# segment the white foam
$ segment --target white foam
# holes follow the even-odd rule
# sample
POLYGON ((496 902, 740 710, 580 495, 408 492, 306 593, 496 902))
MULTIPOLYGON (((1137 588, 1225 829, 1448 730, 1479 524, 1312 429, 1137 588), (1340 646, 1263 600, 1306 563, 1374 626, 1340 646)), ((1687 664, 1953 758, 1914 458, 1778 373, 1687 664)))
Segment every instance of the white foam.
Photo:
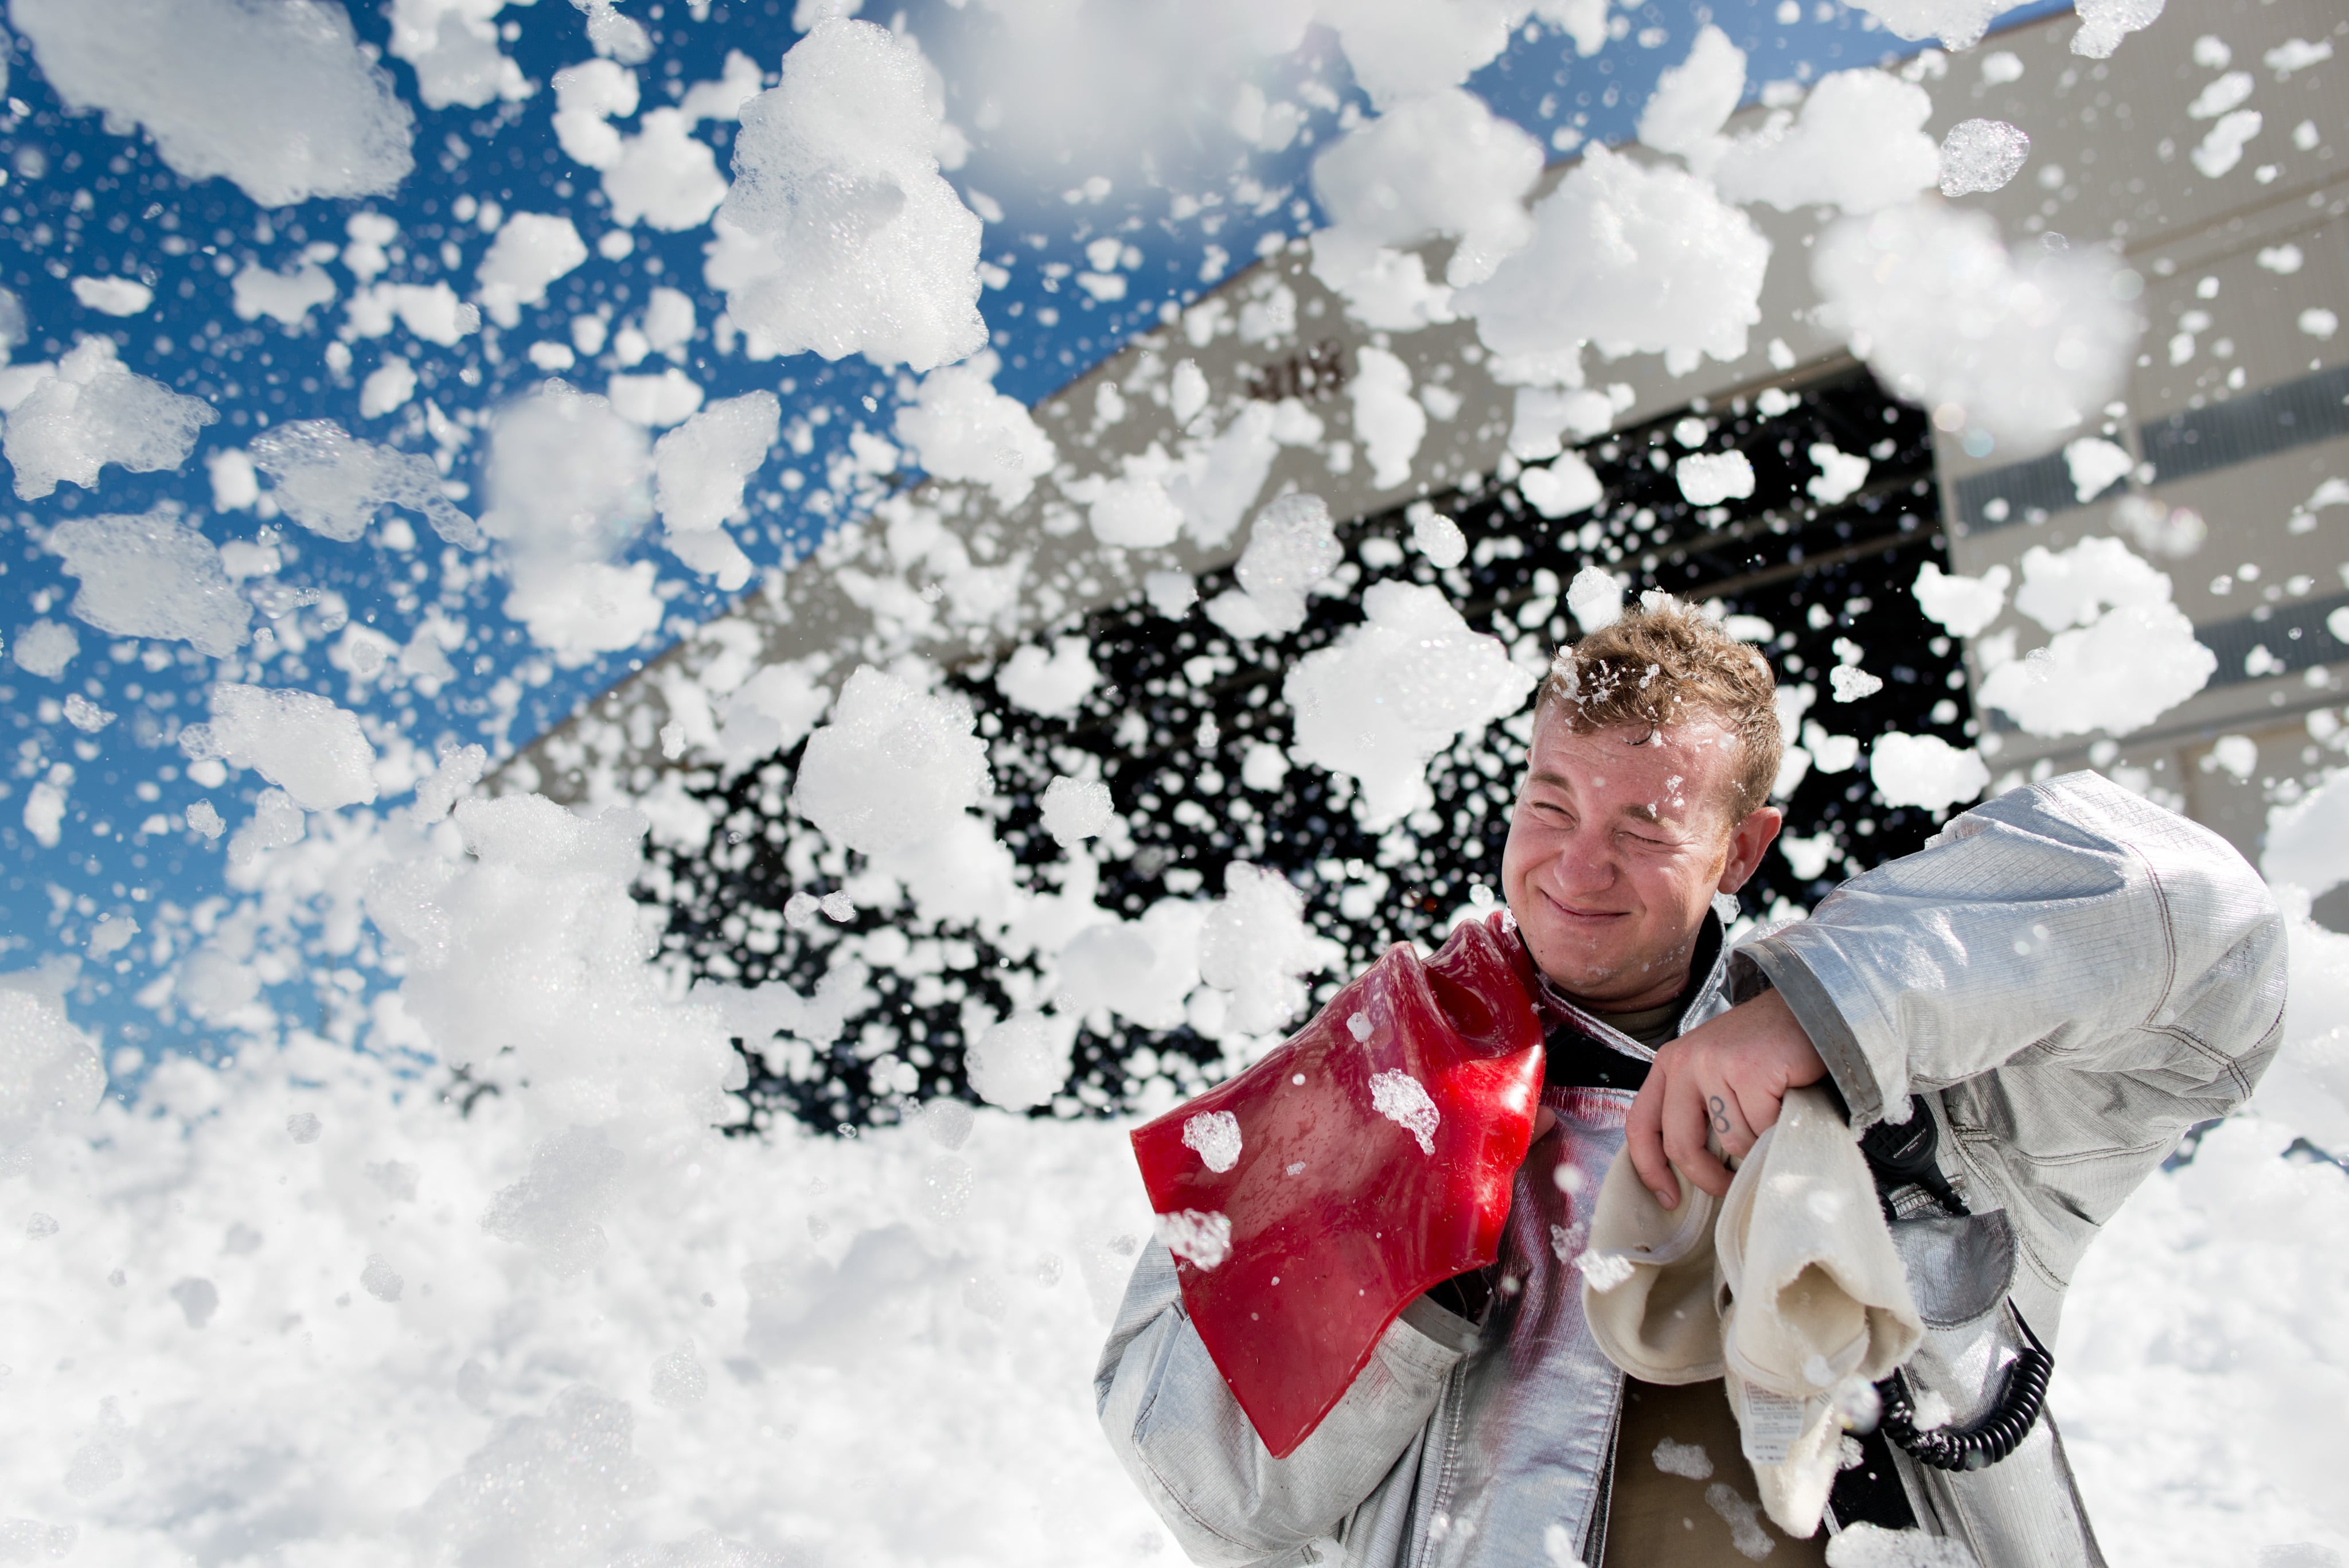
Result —
POLYGON ((179 743, 191 758, 219 757, 235 766, 254 769, 307 809, 323 810, 371 802, 378 796, 373 773, 378 755, 363 733, 357 715, 308 691, 222 682, 212 690, 212 721, 182 729, 179 743))
POLYGON ((709 144, 691 134, 692 120, 678 109, 661 108, 647 110, 639 118, 640 133, 623 139, 619 155, 603 172, 602 184, 615 222, 625 226, 641 223, 662 232, 683 232, 707 223, 729 189, 709 144))
POLYGON ((1989 769, 1972 750, 1954 747, 1937 736, 1888 732, 1877 737, 1868 753, 1871 782, 1888 805, 1916 805, 1938 812, 1976 797, 1990 782, 1989 769))
POLYGON ((531 86, 516 64, 499 50, 495 18, 508 0, 393 0, 388 10, 391 28, 390 53, 415 67, 419 96, 428 108, 481 107, 494 99, 517 100, 529 95, 531 86))
POLYGON ((726 519, 742 506, 747 482, 763 465, 781 428, 781 404, 773 392, 760 390, 707 405, 659 439, 653 451, 656 503, 674 551, 682 538, 698 536, 720 545, 716 571, 721 588, 730 591, 747 581, 750 565, 722 531, 726 519))
POLYGON ((521 306, 543 303, 549 284, 569 274, 587 259, 587 250, 569 216, 517 212, 509 215, 476 269, 477 298, 492 321, 511 328, 519 325, 521 306))
POLYGON ((1935 185, 1940 171, 1940 150, 1922 128, 1933 109, 1924 88, 1873 68, 1830 73, 1813 88, 1796 115, 1778 110, 1761 130, 1737 140, 1722 156, 1713 173, 1723 196, 1735 202, 1765 202, 1784 212, 1830 204, 1850 213, 1872 213, 1935 185))
POLYGON ((1117 821, 1110 789, 1106 783, 1076 779, 1063 775, 1054 777, 1040 799, 1042 824, 1048 835, 1064 848, 1071 848, 1082 841, 1106 834, 1117 821))
POLYGON ((1242 1152, 1242 1135, 1237 1116, 1228 1112, 1202 1112, 1188 1117, 1183 1125, 1182 1142, 1199 1154, 1202 1162, 1211 1172, 1221 1173, 1232 1170, 1242 1152))
POLYGON ((1408 1132, 1425 1155, 1433 1155, 1433 1136, 1440 1124, 1440 1112, 1423 1085, 1407 1073, 1392 1069, 1373 1075, 1370 1080, 1373 1109, 1408 1132))
POLYGON ((137 472, 179 469, 192 450, 198 431, 218 421, 218 413, 204 399, 178 395, 160 382, 133 373, 120 364, 111 339, 90 336, 82 339, 8 414, 2 450, 15 469, 16 493, 26 500, 48 496, 61 481, 95 490, 101 467, 111 462, 137 472))
POLYGON ((1156 1216, 1154 1230, 1158 1238, 1174 1256, 1203 1270, 1213 1270, 1228 1257, 1230 1249, 1230 1222, 1222 1212, 1186 1210, 1156 1216))
POLYGON ((77 301, 86 307, 109 316, 129 317, 143 313, 152 302, 154 291, 134 279, 116 276, 112 277, 74 277, 69 286, 77 301))
POLYGON ((81 580, 70 611, 85 622, 113 635, 181 639, 212 657, 224 658, 245 641, 253 610, 228 578, 218 550, 199 531, 161 510, 140 516, 113 514, 67 518, 52 531, 47 547, 62 558, 64 572, 81 580))
POLYGON ((1251 637, 1293 630, 1305 622, 1307 594, 1334 569, 1342 556, 1328 506, 1319 496, 1293 493, 1270 503, 1256 517, 1247 546, 1234 570, 1240 587, 1219 597, 1207 606, 1208 616, 1234 636, 1251 637))
POLYGON ((922 691, 900 678, 861 664, 844 684, 827 723, 809 736, 792 798, 794 808, 839 844, 869 855, 910 849, 937 837, 979 799, 989 783, 985 743, 973 733, 977 718, 966 701, 922 691))
POLYGON ((1663 72, 1642 112, 1638 126, 1639 140, 1661 151, 1682 155, 1701 172, 1709 170, 1725 146, 1719 132, 1744 96, 1747 59, 1719 27, 1709 24, 1700 28, 1685 60, 1663 72))
POLYGON ((1090 645, 1082 636, 1057 639, 1050 654, 1032 642, 1018 648, 997 673, 996 684, 1006 699, 1016 707, 1045 717, 1066 718, 1073 715, 1100 681, 1100 671, 1090 658, 1090 645))
POLYGON ((1985 119, 1972 119, 1959 122, 1944 135, 1939 150, 1939 185, 1944 196, 1953 197, 2003 189, 2027 161, 2031 142, 2027 134, 2008 122, 1985 119))
POLYGON ((1899 37, 1913 40, 1937 36, 1951 49, 1966 49, 1979 42, 1993 19, 2023 4, 2025 0, 1853 0, 1857 8, 1875 16, 1899 37))
POLYGON ((976 307, 980 224, 939 174, 935 151, 943 112, 930 96, 926 64, 916 44, 866 23, 833 19, 818 25, 784 57, 781 83, 744 105, 734 152, 736 181, 719 215, 752 242, 757 262, 728 287, 729 313, 764 354, 813 351, 831 360, 859 352, 879 366, 905 363, 918 372, 965 357, 986 345, 986 327, 976 307))
POLYGON ((393 191, 412 169, 412 115, 395 91, 391 78, 361 49, 345 9, 320 0, 290 0, 263 7, 222 0, 15 0, 9 19, 33 44, 46 80, 72 109, 106 110, 111 129, 132 120, 145 127, 168 165, 191 181, 225 175, 264 207, 280 207, 318 197, 350 197, 393 191))
POLYGON ((253 439, 248 450, 253 464, 273 481, 270 493, 286 516, 329 539, 356 541, 383 509, 394 506, 421 514, 443 539, 467 548, 480 545, 481 531, 444 494, 440 474, 430 459, 352 436, 332 421, 317 420, 278 425, 253 439))
POLYGON ((70 970, 25 971, 0 976, 0 1170, 45 1127, 67 1125, 98 1108, 107 1082, 94 1038, 70 1022, 62 988, 70 981, 70 970))
POLYGON ((1678 459, 1674 470, 1676 483, 1683 497, 1693 506, 1711 507, 1728 500, 1748 498, 1754 493, 1755 479, 1751 462, 1741 450, 1714 453, 1692 453, 1678 459))
POLYGON ((40 618, 16 633, 10 657, 19 668, 45 679, 57 680, 79 651, 79 638, 71 626, 40 618))
POLYGON ((2015 259, 2000 244, 1995 223, 1984 213, 1926 202, 1888 208, 1868 219, 1846 219, 1821 236, 1812 263, 1826 317, 1898 395, 1930 409, 1944 430, 1976 429, 1999 441, 2045 443, 2117 395, 2136 345, 2139 324, 2133 309, 2113 295, 2111 254, 2085 250, 2015 259))
POLYGON ((1587 635, 1614 623, 1621 615, 1627 581, 1598 566, 1587 564, 1579 569, 1568 586, 1566 597, 1568 608, 1580 630, 1587 635))
POLYGON ((1540 144, 1469 92, 1448 89, 1410 100, 1356 129, 1315 159, 1312 185, 1330 223, 1311 236, 1315 276, 1347 298, 1350 314, 1376 329, 1406 330, 1450 318, 1449 287, 1480 281, 1531 238, 1532 227, 1523 203, 1543 168, 1540 144), (1442 236, 1456 241, 1442 285, 1431 284, 1413 247, 1442 236))
POLYGON ((2167 0, 2079 0, 2076 9, 2081 26, 2071 40, 2071 52, 2089 58, 2101 59, 2110 57, 2125 36, 2151 26, 2163 13, 2167 0))
POLYGON ((609 558, 631 542, 651 515, 649 441, 640 428, 616 414, 607 400, 553 380, 502 409, 492 426, 482 532, 496 542, 514 584, 507 609, 529 626, 533 639, 567 659, 632 644, 659 621, 659 601, 650 597, 651 565, 641 561, 626 570, 608 565, 609 558))
POLYGON ((1352 776, 1361 785, 1355 810, 1366 826, 1376 832, 1432 801, 1424 772, 1430 758, 1459 739, 1517 711, 1537 681, 1513 662, 1498 639, 1472 631, 1437 588, 1388 580, 1372 586, 1362 597, 1366 619, 1330 647, 1306 655, 1286 677, 1282 694, 1296 713, 1294 759, 1352 776))
POLYGON ((985 1030, 969 1048, 968 1068, 971 1087, 988 1103, 1008 1110, 1024 1110, 1050 1100, 1068 1078, 1074 1029, 1055 1016, 1031 1012, 1014 1015, 985 1030))
POLYGON ((995 390, 992 382, 999 363, 992 351, 983 351, 963 364, 937 369, 923 378, 916 401, 899 407, 894 425, 896 439, 928 473, 936 478, 987 485, 997 506, 1007 510, 1019 505, 1031 493, 1035 480, 1050 471, 1058 458, 1053 443, 1018 400, 995 390))
POLYGON ((1922 611, 1957 637, 1971 637, 1987 628, 2002 613, 2013 575, 2005 565, 1994 565, 1979 578, 1944 573, 1937 564, 1930 561, 1921 565, 1912 590, 1922 611))
POLYGON ((1315 937, 1304 919, 1302 896, 1281 874, 1236 860, 1226 870, 1226 895, 1210 909, 1198 935, 1198 972, 1203 981, 1228 996, 1222 1023, 1229 1033, 1255 1035, 1283 1026, 1304 1011, 1309 994, 1300 976, 1323 969, 1336 959, 1333 945, 1315 937))
POLYGON ((1413 477, 1413 462, 1425 433, 1428 413, 1412 395, 1412 378, 1408 368, 1391 351, 1366 346, 1356 350, 1356 372, 1347 388, 1356 433, 1371 465, 1371 483, 1377 489, 1387 490, 1402 486, 1413 477))
POLYGON ((1745 215, 1723 202, 1708 183, 1670 165, 1646 168, 1596 145, 1533 213, 1537 234, 1531 244, 1502 263, 1489 281, 1455 292, 1454 308, 1476 319, 1480 340, 1495 357, 1494 374, 1507 381, 1579 386, 1582 348, 1589 343, 1609 358, 1638 352, 1661 352, 1669 369, 1692 370, 1704 354, 1727 362, 1745 354, 1748 328, 1760 320, 1758 296, 1771 246, 1745 215))

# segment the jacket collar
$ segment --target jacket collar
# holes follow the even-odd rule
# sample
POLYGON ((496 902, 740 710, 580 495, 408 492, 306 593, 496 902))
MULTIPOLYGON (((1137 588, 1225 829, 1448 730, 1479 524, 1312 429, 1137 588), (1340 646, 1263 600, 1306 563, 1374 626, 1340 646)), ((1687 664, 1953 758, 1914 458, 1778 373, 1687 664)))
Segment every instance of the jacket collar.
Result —
MULTIPOLYGON (((1708 1015, 1724 986, 1728 970, 1728 949, 1721 919, 1715 910, 1705 912, 1692 955, 1690 979, 1680 996, 1674 1032, 1675 1037, 1708 1015)), ((1554 1036, 1563 1028, 1642 1063, 1652 1062, 1655 1051, 1602 1021, 1562 994, 1535 965, 1536 1008, 1547 1035, 1554 1036)))

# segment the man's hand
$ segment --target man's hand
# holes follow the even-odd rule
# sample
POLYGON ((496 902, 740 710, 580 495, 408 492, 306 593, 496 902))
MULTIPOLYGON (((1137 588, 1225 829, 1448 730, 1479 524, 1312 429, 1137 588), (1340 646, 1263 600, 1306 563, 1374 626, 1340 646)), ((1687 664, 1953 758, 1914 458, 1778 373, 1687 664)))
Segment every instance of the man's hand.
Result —
POLYGON ((1733 1173, 1706 1147, 1710 1135, 1729 1157, 1742 1158, 1777 1118, 1785 1092, 1817 1082, 1826 1075, 1826 1065, 1780 994, 1771 990, 1658 1048, 1654 1064, 1629 1114, 1628 1150, 1638 1174, 1666 1210, 1677 1207, 1679 1189, 1671 1172, 1675 1166, 1699 1189, 1717 1198, 1728 1193, 1733 1173))

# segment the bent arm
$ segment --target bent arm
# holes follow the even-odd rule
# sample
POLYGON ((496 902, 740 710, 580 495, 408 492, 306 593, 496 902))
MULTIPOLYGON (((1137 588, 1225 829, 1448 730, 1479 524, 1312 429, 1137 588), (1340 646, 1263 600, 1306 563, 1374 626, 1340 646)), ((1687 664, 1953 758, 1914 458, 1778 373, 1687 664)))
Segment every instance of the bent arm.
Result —
POLYGON ((1767 975, 1810 1035, 1861 1127, 1901 1106, 1912 1089, 1947 1087, 2033 1054, 2085 1073, 2127 1074, 2160 1093, 2178 1127, 2225 1114, 2248 1097, 2279 1042, 2284 993, 2284 927, 2271 895, 2251 867, 2219 836, 2090 773, 2012 791, 1957 818, 1924 850, 1855 877, 1822 902, 1811 919, 1741 948, 1739 958, 1767 975))
POLYGON ((1287 1459, 1273 1459, 1218 1372, 1183 1309, 1173 1260, 1162 1244, 1153 1242, 1139 1259, 1095 1377, 1097 1407, 1105 1431, 1121 1461, 1193 1561, 1205 1564, 1235 1565, 1261 1562, 1332 1534, 1403 1457, 1435 1409, 1448 1375, 1474 1342, 1471 1326, 1422 1298, 1391 1326, 1353 1386, 1316 1430, 1287 1459))

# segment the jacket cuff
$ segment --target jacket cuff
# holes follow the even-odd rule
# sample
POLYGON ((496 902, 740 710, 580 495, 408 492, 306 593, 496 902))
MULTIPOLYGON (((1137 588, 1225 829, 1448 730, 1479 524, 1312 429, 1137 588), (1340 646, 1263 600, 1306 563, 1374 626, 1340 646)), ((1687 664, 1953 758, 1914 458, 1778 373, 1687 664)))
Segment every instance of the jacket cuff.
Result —
POLYGON ((1884 1094, 1877 1075, 1858 1040, 1825 984, 1793 947, 1775 937, 1764 937, 1739 947, 1738 956, 1753 963, 1780 994, 1818 1053, 1848 1108, 1852 1131, 1857 1134, 1885 1117, 1884 1094))
POLYGON ((1416 1297, 1402 1309, 1398 1321, 1448 1350, 1464 1355, 1475 1348, 1478 1336, 1475 1324, 1435 1303, 1424 1293, 1416 1297))

